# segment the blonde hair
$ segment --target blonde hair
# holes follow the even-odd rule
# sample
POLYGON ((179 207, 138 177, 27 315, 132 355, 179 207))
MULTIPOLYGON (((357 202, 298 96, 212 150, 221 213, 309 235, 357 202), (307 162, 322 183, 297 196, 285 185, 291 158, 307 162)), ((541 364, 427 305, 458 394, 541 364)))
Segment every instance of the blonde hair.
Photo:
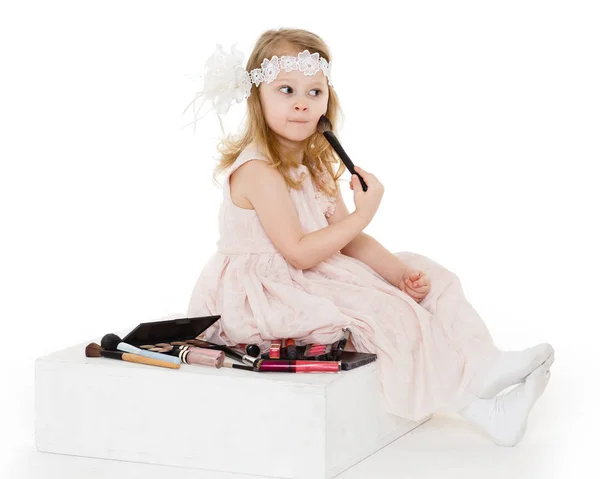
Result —
MULTIPOLYGON (((252 86, 253 91, 247 100, 248 115, 244 124, 242 132, 237 138, 229 135, 220 142, 217 147, 221 155, 214 172, 214 180, 218 174, 227 169, 235 162, 239 155, 250 143, 254 143, 268 159, 273 167, 281 173, 289 187, 297 190, 301 188, 303 177, 296 180, 290 176, 289 168, 299 166, 296 158, 284 150, 276 140, 274 134, 268 126, 264 117, 258 89, 252 86)), ((299 52, 307 50, 311 53, 317 53, 327 61, 331 61, 330 49, 319 36, 306 30, 281 28, 277 30, 267 30, 259 37, 250 55, 246 65, 246 72, 261 67, 262 60, 276 55, 281 56, 281 49, 290 45, 297 48, 299 52)), ((339 187, 337 181, 346 169, 337 156, 324 136, 316 130, 305 142, 304 155, 304 162, 318 189, 334 197, 339 187), (334 174, 334 167, 337 163, 338 169, 334 174)), ((330 85, 326 85, 329 91, 328 106, 325 114, 332 124, 332 131, 336 130, 338 118, 342 113, 337 95, 330 85)))

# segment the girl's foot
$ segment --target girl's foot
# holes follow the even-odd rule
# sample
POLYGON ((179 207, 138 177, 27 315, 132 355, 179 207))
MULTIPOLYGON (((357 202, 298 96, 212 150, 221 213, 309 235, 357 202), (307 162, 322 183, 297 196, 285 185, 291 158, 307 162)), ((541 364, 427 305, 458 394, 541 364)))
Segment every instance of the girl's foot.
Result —
POLYGON ((490 366, 484 369, 480 374, 485 375, 481 379, 478 387, 474 394, 481 398, 492 398, 505 389, 513 385, 523 382, 530 373, 536 369, 543 363, 553 362, 554 350, 550 344, 543 343, 536 346, 520 351, 501 351, 489 362, 490 366))
POLYGON ((526 429, 528 416, 533 406, 544 391, 550 378, 549 364, 542 364, 529 375, 524 382, 505 394, 488 399, 477 399, 459 413, 469 421, 485 430, 496 444, 504 446, 515 446, 522 438, 526 429))

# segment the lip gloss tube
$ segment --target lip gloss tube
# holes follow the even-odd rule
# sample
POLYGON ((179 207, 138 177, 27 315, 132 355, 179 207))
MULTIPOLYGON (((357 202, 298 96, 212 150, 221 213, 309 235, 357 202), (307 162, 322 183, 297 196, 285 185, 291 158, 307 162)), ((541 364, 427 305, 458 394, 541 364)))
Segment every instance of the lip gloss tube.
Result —
POLYGON ((278 372, 301 373, 324 373, 331 372, 336 373, 341 371, 341 361, 325 361, 303 360, 267 360, 259 359, 254 365, 255 371, 266 372, 278 372))

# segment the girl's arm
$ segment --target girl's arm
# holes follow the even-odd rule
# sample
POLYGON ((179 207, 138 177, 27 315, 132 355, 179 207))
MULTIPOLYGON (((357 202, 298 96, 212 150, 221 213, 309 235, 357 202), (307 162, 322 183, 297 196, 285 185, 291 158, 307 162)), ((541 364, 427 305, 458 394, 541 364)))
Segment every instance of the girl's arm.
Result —
MULTIPOLYGON (((307 234, 303 231, 297 211, 282 175, 262 160, 252 160, 247 162, 230 175, 230 186, 241 187, 240 192, 252 205, 266 234, 276 248, 293 267, 300 269, 309 269, 330 257, 344 247, 364 229, 370 221, 355 212, 346 215, 334 224, 307 234)), ((246 232, 240 232, 240 240, 244 238, 246 232)))
MULTIPOLYGON (((361 231, 356 237, 340 250, 340 253, 355 258, 368 265, 385 279, 392 284, 396 284, 398 280, 406 269, 407 265, 372 237, 361 231)), ((350 214, 343 199, 340 190, 336 195, 336 208, 333 215, 327 218, 330 225, 334 224, 342 220, 350 214)))
POLYGON ((407 265, 372 237, 362 232, 339 252, 343 254, 355 258, 368 265, 390 283, 396 285, 406 269, 407 265))

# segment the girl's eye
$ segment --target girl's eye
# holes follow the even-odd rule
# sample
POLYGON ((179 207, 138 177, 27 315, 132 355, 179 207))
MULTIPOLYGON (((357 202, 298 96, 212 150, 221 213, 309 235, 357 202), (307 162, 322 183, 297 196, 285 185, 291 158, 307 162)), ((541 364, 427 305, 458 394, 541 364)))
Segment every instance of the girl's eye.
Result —
MULTIPOLYGON (((310 91, 314 91, 318 92, 317 95, 313 95, 316 96, 318 96, 323 93, 322 92, 320 89, 314 89, 310 91)), ((283 86, 278 90, 281 90, 285 88, 291 90, 292 88, 288 86, 283 86)))

